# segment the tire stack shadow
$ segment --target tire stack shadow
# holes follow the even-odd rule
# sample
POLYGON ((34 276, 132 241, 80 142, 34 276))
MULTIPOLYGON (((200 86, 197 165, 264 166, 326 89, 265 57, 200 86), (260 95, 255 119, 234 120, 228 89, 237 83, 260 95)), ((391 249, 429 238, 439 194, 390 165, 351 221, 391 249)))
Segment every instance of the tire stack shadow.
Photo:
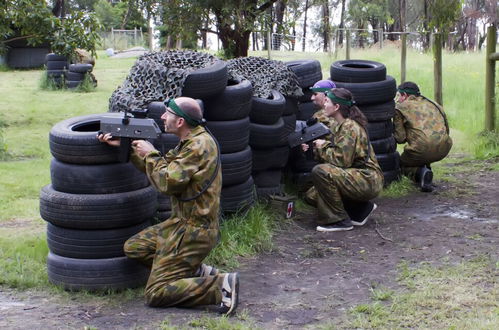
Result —
POLYGON ((76 117, 65 120, 54 125, 49 135, 50 149, 53 157, 50 170, 52 183, 42 188, 40 194, 40 215, 47 223, 47 241, 50 252, 47 259, 48 277, 50 282, 67 290, 85 290, 92 291, 115 290, 137 287, 146 283, 149 273, 148 268, 125 256, 123 246, 127 239, 150 225, 150 220, 157 208, 156 193, 143 173, 139 172, 131 163, 118 163, 118 150, 98 141, 96 137, 103 114, 76 117))

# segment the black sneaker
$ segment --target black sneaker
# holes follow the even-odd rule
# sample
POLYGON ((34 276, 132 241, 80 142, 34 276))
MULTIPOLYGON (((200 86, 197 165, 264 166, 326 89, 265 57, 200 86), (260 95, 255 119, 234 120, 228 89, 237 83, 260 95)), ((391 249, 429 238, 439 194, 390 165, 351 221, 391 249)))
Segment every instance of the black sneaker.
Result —
POLYGON ((316 230, 320 232, 330 232, 345 231, 352 230, 353 228, 352 222, 350 219, 346 219, 339 222, 334 223, 330 224, 322 225, 316 227, 316 230))
POLYGON ((357 226, 361 226, 365 224, 368 221, 369 217, 372 213, 377 207, 377 205, 376 204, 372 202, 367 202, 370 204, 368 205, 369 209, 367 210, 367 214, 361 218, 357 220, 351 220, 352 225, 357 226))
POLYGON ((425 166, 424 166, 422 170, 421 176, 420 179, 420 185, 421 191, 426 192, 432 192, 433 190, 432 182, 433 176, 433 172, 425 166))
POLYGON ((201 265, 196 273, 196 276, 199 277, 213 276, 218 274, 220 272, 215 267, 204 264, 201 264, 201 265))
POLYGON ((225 275, 222 286, 222 300, 219 312, 223 314, 229 315, 233 313, 236 309, 238 304, 239 278, 238 273, 229 273, 225 275))

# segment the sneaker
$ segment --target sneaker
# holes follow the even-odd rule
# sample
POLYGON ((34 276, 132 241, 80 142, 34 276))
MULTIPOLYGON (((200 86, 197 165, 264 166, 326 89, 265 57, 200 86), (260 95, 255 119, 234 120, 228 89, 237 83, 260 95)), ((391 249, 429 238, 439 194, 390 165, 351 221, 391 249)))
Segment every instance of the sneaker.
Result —
POLYGON ((375 203, 371 202, 369 202, 369 208, 366 215, 356 221, 355 220, 351 220, 352 225, 357 226, 361 226, 365 224, 369 218, 369 217, 372 213, 377 207, 377 206, 375 203))
POLYGON ((227 273, 224 278, 222 288, 222 301, 220 307, 220 313, 228 315, 232 314, 236 310, 238 303, 239 279, 239 273, 227 273))
POLYGON ((215 267, 204 264, 201 264, 201 265, 196 273, 197 277, 204 277, 217 275, 220 272, 215 267))
POLYGON ((339 222, 334 223, 330 224, 322 225, 316 227, 316 230, 320 232, 328 232, 345 231, 352 230, 353 228, 352 222, 350 219, 346 219, 339 222))

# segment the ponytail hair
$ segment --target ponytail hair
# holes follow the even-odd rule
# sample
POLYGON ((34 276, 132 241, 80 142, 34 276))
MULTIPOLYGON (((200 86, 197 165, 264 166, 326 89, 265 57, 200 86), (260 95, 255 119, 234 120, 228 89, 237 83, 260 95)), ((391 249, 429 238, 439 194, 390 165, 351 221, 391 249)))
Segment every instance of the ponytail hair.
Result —
POLYGON ((335 96, 340 99, 347 101, 342 103, 337 102, 332 98, 332 102, 337 104, 340 106, 339 110, 341 114, 345 118, 349 118, 355 121, 359 124, 365 129, 367 129, 367 119, 365 116, 355 104, 352 93, 348 90, 343 88, 334 88, 331 92, 335 96))

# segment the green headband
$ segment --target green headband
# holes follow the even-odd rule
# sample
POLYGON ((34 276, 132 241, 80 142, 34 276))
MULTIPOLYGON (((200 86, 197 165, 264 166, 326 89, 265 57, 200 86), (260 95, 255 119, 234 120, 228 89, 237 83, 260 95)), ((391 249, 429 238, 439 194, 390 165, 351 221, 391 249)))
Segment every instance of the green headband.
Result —
POLYGON ((327 96, 330 99, 335 103, 343 105, 349 106, 349 107, 355 104, 355 102, 350 100, 348 100, 338 97, 333 93, 328 91, 327 96))
POLYGON ((201 124, 202 120, 195 119, 191 117, 184 112, 182 110, 175 102, 174 99, 169 99, 165 101, 166 108, 167 107, 174 111, 176 115, 185 119, 189 125, 195 127, 201 124))
POLYGON ((403 89, 400 88, 398 89, 399 93, 404 93, 412 95, 418 95, 421 93, 418 90, 410 88, 407 88, 403 89))
POLYGON ((310 90, 314 92, 321 92, 326 93, 330 91, 332 89, 330 88, 325 88, 319 87, 315 88, 311 87, 310 90))

